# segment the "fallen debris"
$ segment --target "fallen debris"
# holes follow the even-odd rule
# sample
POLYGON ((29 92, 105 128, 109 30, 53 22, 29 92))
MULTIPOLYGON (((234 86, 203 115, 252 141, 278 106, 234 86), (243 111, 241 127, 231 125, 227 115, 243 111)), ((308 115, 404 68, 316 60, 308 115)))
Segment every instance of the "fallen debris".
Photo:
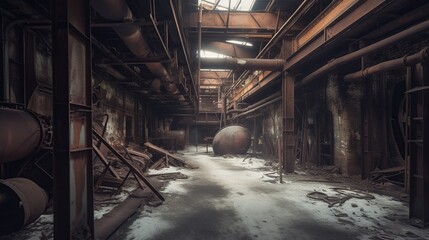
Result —
POLYGON ((113 154, 124 164, 127 166, 135 177, 140 186, 142 187, 141 182, 140 184, 139 180, 142 180, 155 194, 159 199, 164 200, 165 200, 163 196, 160 193, 150 182, 134 165, 111 146, 98 132, 93 129, 93 136, 94 136, 113 154))
POLYGON ((372 172, 371 173, 372 181, 379 182, 389 182, 395 184, 395 185, 404 186, 404 181, 405 167, 403 166, 398 166, 400 167, 396 167, 380 170, 376 170, 372 172))
POLYGON ((328 207, 330 208, 338 204, 338 206, 342 206, 346 201, 352 198, 364 199, 369 200, 374 199, 376 198, 372 195, 361 191, 342 188, 330 188, 338 193, 336 196, 330 196, 325 193, 318 191, 314 191, 307 194, 307 197, 312 198, 310 199, 320 200, 325 202, 329 204, 328 207))
MULTIPOLYGON (((175 167, 176 163, 176 162, 180 165, 191 169, 195 169, 199 167, 197 166, 195 166, 188 163, 185 160, 178 156, 174 154, 172 154, 166 150, 155 145, 151 143, 147 142, 144 145, 149 149, 161 154, 164 155, 161 162, 158 164, 160 164, 164 163, 167 167, 170 164, 174 165, 175 167)), ((158 168, 154 168, 152 164, 151 168, 156 169, 158 168)), ((161 167, 157 165, 156 167, 161 167)))
POLYGON ((188 176, 179 172, 169 172, 171 173, 167 173, 151 174, 147 176, 150 177, 156 177, 161 180, 170 180, 183 179, 187 179, 188 177, 188 176))

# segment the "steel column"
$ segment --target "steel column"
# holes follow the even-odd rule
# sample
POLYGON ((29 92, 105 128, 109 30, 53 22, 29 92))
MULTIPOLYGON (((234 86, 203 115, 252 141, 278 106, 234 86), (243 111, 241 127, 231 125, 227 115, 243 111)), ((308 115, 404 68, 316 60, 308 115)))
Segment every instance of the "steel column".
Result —
POLYGON ((282 98, 283 130, 282 134, 283 140, 283 167, 286 173, 293 173, 295 166, 295 144, 294 121, 294 77, 285 72, 284 77, 282 83, 282 98))
POLYGON ((91 60, 90 15, 90 1, 80 0, 57 0, 52 2, 52 8, 53 68, 53 118, 54 146, 53 150, 54 158, 54 233, 55 239, 93 239, 94 228, 93 219, 93 184, 92 161, 92 110, 91 87, 91 60))
POLYGON ((406 154, 408 179, 410 199, 409 212, 409 216, 412 224, 422 228, 429 225, 429 164, 428 160, 429 152, 429 128, 425 125, 428 125, 429 115, 428 111, 429 103, 429 67, 428 62, 411 67, 407 67, 406 98, 407 125, 406 132, 407 141, 406 146, 406 154))

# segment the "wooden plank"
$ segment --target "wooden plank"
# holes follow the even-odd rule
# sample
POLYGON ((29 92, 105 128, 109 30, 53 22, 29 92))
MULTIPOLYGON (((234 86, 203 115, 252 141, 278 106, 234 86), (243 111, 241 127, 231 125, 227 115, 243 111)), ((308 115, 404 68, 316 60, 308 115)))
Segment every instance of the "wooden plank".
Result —
POLYGON ((150 157, 147 155, 137 150, 129 148, 127 148, 127 151, 132 155, 134 155, 145 159, 146 160, 150 160, 150 157))
POLYGON ((110 151, 120 160, 126 165, 149 187, 160 200, 165 201, 164 197, 160 194, 160 193, 149 181, 141 172, 119 153, 100 135, 93 129, 93 133, 110 151))
POLYGON ((93 143, 92 146, 94 151, 100 160, 106 167, 112 175, 113 176, 116 178, 120 179, 120 175, 115 171, 109 163, 109 162, 104 156, 99 148, 93 143))
POLYGON ((163 157, 161 158, 154 163, 150 168, 153 169, 157 169, 160 165, 161 167, 161 164, 165 161, 165 157, 163 157))
POLYGON ((199 167, 191 164, 187 163, 186 162, 184 159, 179 157, 175 155, 170 153, 164 149, 161 148, 151 143, 147 142, 144 145, 149 148, 159 153, 165 154, 166 155, 172 158, 173 158, 183 164, 183 165, 192 169, 195 169, 199 167))

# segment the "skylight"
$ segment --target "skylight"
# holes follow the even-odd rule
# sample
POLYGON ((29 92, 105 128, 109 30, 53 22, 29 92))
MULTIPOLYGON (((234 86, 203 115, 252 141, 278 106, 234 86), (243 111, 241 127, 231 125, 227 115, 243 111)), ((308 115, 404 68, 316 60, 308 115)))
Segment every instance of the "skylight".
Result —
POLYGON ((226 42, 238 45, 245 46, 249 46, 249 47, 253 46, 253 44, 248 42, 243 41, 231 40, 226 40, 226 42))
POLYGON ((205 50, 201 50, 201 52, 200 57, 203 58, 229 58, 229 56, 214 52, 205 50))
POLYGON ((203 5, 207 5, 211 7, 211 10, 215 9, 216 10, 228 10, 228 6, 230 6, 231 10, 240 11, 250 11, 252 8, 254 4, 255 0, 198 0, 199 6, 202 1, 203 5), (231 1, 231 3, 228 2, 231 1))

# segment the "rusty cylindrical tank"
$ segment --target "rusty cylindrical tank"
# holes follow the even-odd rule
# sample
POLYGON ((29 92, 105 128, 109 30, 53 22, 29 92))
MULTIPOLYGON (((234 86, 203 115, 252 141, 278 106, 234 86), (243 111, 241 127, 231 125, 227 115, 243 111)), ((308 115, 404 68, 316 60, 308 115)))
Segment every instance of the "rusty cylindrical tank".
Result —
POLYGON ((0 233, 10 233, 18 230, 35 220, 43 213, 48 203, 48 197, 46 192, 34 182, 25 178, 10 178, 12 179, 0 180, 0 233))
POLYGON ((12 109, 0 108, 0 163, 15 161, 23 158, 35 152, 40 146, 43 140, 43 136, 44 132, 43 127, 37 116, 27 111, 12 109))
POLYGON ((247 128, 240 126, 236 125, 232 125, 224 128, 219 131, 215 136, 212 144, 213 150, 215 155, 234 154, 245 154, 249 148, 251 144, 251 136, 250 132, 247 128))

